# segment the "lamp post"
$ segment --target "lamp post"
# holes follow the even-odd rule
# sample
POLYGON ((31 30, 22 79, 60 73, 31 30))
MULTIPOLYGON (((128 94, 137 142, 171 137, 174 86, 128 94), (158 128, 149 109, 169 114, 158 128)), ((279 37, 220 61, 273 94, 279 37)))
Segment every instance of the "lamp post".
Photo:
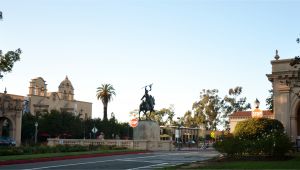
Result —
POLYGON ((178 121, 178 126, 176 131, 175 129, 175 137, 177 141, 177 150, 180 150, 180 135, 181 137, 180 130, 180 119, 181 118, 177 117, 178 121))
POLYGON ((38 122, 35 122, 35 145, 37 142, 37 134, 38 122))
POLYGON ((85 125, 86 127, 86 118, 87 114, 85 112, 84 117, 84 139, 86 139, 86 133, 85 135, 86 130, 85 125))

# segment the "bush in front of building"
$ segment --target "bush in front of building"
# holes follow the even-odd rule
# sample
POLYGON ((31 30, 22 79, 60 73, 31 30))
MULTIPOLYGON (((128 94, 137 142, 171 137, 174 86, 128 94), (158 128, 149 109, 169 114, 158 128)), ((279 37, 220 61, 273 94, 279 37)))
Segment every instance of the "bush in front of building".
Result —
POLYGON ((234 136, 230 134, 223 137, 223 139, 215 142, 214 145, 213 145, 216 150, 222 153, 226 153, 229 156, 234 156, 241 155, 242 147, 241 149, 242 145, 241 140, 238 139, 240 138, 235 138, 234 136))
POLYGON ((215 147, 219 152, 225 153, 230 156, 269 156, 278 157, 283 156, 293 147, 288 137, 284 132, 283 125, 278 120, 263 118, 253 118, 237 123, 233 136, 225 138, 221 141, 216 142, 215 147))
POLYGON ((239 122, 236 126, 234 132, 234 136, 237 136, 242 138, 243 139, 250 139, 248 140, 256 139, 260 138, 269 134, 279 133, 280 134, 284 133, 284 128, 281 122, 275 119, 263 118, 252 118, 247 120, 239 122))

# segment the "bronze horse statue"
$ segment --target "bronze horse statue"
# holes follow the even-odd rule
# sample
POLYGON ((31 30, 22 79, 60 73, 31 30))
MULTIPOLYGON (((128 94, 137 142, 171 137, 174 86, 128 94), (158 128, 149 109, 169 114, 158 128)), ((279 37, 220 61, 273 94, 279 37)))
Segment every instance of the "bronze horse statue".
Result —
POLYGON ((143 100, 139 107, 139 120, 141 120, 140 117, 140 112, 144 112, 142 113, 146 116, 146 120, 150 120, 150 116, 152 112, 155 112, 154 107, 155 103, 155 99, 150 95, 150 99, 149 103, 145 100, 143 100), (146 113, 149 111, 149 114, 146 113))

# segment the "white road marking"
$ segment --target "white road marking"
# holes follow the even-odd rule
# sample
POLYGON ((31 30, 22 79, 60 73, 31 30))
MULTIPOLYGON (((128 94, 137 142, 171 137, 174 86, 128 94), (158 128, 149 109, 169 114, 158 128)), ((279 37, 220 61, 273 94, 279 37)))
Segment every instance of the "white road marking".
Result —
POLYGON ((78 163, 68 164, 57 165, 49 166, 41 167, 26 169, 22 169, 25 170, 34 170, 45 169, 54 168, 63 167, 70 166, 81 165, 88 164, 101 163, 105 162, 120 161, 136 159, 145 158, 153 157, 162 156, 170 156, 168 155, 154 155, 152 156, 145 156, 133 158, 121 159, 107 160, 101 161, 85 162, 78 163))
POLYGON ((128 169, 126 170, 134 170, 147 168, 159 166, 169 164, 167 163, 160 163, 162 164, 157 164, 146 166, 134 168, 128 169))

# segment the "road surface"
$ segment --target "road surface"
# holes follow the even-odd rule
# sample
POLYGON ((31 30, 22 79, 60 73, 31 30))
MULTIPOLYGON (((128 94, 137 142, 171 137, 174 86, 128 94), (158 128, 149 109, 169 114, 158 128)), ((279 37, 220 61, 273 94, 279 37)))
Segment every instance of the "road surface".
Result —
POLYGON ((219 153, 211 149, 196 151, 181 151, 159 152, 155 152, 145 153, 126 155, 118 155, 101 157, 87 158, 75 159, 56 161, 42 162, 22 164, 10 165, 4 166, 0 166, 0 169, 12 169, 35 170, 61 169, 73 169, 71 170, 80 169, 122 169, 127 170, 150 169, 161 168, 167 166, 172 166, 180 164, 192 162, 205 160, 209 159, 218 155, 219 153))

